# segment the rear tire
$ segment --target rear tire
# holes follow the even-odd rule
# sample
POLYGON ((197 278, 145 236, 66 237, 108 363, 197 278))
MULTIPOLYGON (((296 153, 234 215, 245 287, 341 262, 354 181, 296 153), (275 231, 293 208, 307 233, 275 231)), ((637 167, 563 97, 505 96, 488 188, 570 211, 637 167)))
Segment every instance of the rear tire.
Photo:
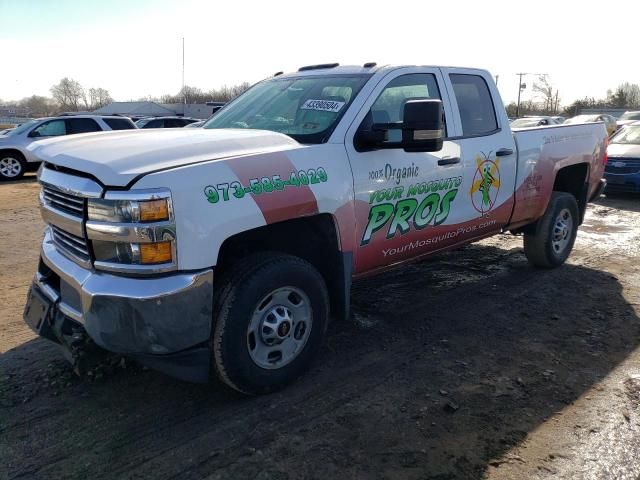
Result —
POLYGON ((535 233, 531 234, 525 233, 524 238, 524 251, 529 263, 537 267, 546 268, 554 268, 564 263, 571 253, 577 233, 579 218, 578 206, 574 196, 564 192, 553 192, 547 210, 541 219, 535 233))
POLYGON ((329 313, 329 299, 326 285, 320 273, 310 264, 301 258, 279 253, 267 253, 250 256, 236 265, 222 286, 214 308, 214 326, 211 344, 213 355, 213 369, 224 383, 242 393, 250 395, 263 394, 280 389, 295 380, 308 370, 322 343, 327 328, 329 313))
POLYGON ((0 180, 16 180, 22 177, 26 170, 26 163, 22 155, 13 152, 5 153, 0 151, 0 180))

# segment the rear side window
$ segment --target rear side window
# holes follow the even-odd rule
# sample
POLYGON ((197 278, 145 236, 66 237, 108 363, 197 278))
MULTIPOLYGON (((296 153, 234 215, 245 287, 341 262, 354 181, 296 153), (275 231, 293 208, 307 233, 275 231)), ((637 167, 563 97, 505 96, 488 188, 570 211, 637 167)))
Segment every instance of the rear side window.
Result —
POLYGON ((118 130, 135 129, 135 125, 129 120, 122 118, 103 118, 103 121, 113 130, 118 130))
POLYGON ((92 132, 102 131, 102 130, 95 120, 88 118, 77 118, 66 120, 67 124, 67 128, 68 134, 74 134, 92 132))
POLYGON ((164 126, 164 120, 160 119, 154 119, 144 124, 142 128, 163 128, 164 126))
POLYGON ((181 128, 188 123, 184 120, 180 119, 165 119, 164 122, 164 127, 167 128, 181 128))
POLYGON ((458 106, 460 114, 464 136, 473 136, 490 134, 498 129, 496 114, 492 98, 485 80, 480 76, 476 75, 462 74, 451 74, 450 76, 458 106))

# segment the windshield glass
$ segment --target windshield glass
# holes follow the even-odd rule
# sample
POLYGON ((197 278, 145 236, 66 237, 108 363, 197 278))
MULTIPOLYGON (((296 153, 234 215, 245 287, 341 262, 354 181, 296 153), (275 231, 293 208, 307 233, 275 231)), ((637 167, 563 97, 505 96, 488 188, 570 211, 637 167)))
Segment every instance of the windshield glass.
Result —
POLYGON ((321 75, 323 76, 274 79, 262 82, 254 86, 230 104, 221 110, 205 124, 204 128, 218 129, 223 128, 262 129, 286 134, 302 143, 323 143, 328 139, 338 122, 370 75, 321 75))
POLYGON ((615 144, 629 144, 640 145, 640 125, 625 126, 621 131, 610 140, 610 143, 615 144))
POLYGON ((517 119, 512 122, 511 125, 512 127, 519 128, 534 127, 538 126, 541 120, 542 119, 536 118, 535 119, 529 118, 520 118, 522 119, 517 119))
POLYGON ((37 123, 37 120, 32 120, 27 122, 20 125, 9 132, 7 132, 7 135, 13 135, 20 134, 24 132, 33 126, 37 123))
POLYGON ((621 120, 640 120, 640 112, 626 112, 618 119, 621 120))

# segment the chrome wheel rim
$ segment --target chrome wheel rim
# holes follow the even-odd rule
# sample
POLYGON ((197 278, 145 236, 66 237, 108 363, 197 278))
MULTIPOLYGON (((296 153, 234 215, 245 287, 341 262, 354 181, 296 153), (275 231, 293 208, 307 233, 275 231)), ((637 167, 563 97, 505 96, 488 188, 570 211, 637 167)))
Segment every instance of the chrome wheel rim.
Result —
POLYGON ((294 287, 288 286, 277 289, 265 296, 258 304, 254 311, 247 330, 247 347, 251 358, 255 364, 264 369, 276 369, 281 368, 290 363, 299 356, 307 342, 312 328, 312 316, 311 305, 308 297, 304 292, 294 287))
POLYGON ((573 219, 570 211, 565 208, 560 211, 555 220, 552 235, 552 248, 556 254, 561 254, 568 246, 571 240, 573 225, 573 219))
POLYGON ((0 174, 6 177, 11 178, 17 177, 21 173, 22 167, 20 162, 16 158, 10 157, 6 157, 1 159, 0 160, 0 174))

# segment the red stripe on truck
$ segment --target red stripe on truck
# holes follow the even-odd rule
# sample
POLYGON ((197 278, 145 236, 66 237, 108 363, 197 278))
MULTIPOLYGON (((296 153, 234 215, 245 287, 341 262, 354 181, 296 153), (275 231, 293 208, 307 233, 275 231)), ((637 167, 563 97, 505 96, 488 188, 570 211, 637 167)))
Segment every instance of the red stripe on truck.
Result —
MULTIPOLYGON (((259 195, 252 195, 253 199, 261 211, 267 224, 274 223, 303 216, 318 214, 318 207, 316 198, 310 187, 301 185, 297 187, 288 185, 282 191, 264 192, 259 195)), ((249 185, 251 179, 267 177, 271 179, 276 174, 284 181, 288 180, 293 172, 298 171, 286 154, 278 152, 268 154, 254 155, 232 159, 226 163, 232 170, 244 186, 249 185)))

